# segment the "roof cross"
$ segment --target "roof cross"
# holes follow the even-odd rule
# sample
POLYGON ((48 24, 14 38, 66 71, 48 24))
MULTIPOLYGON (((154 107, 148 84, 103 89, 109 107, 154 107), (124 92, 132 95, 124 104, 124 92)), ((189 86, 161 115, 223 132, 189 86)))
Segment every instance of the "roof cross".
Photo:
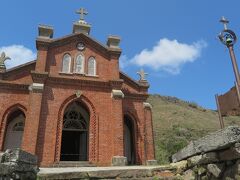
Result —
POLYGON ((139 82, 140 81, 146 81, 145 76, 149 74, 148 73, 144 73, 146 72, 142 69, 138 72, 136 73, 139 74, 140 78, 139 82))
POLYGON ((0 58, 0 66, 5 66, 4 63, 6 60, 10 60, 11 58, 7 56, 6 56, 5 52, 2 52, 0 58))
POLYGON ((83 8, 81 8, 75 12, 78 14, 80 14, 80 21, 84 21, 84 15, 87 15, 89 13, 83 8))
POLYGON ((220 21, 222 24, 223 22, 224 28, 224 30, 227 30, 227 25, 229 22, 223 15, 220 21))

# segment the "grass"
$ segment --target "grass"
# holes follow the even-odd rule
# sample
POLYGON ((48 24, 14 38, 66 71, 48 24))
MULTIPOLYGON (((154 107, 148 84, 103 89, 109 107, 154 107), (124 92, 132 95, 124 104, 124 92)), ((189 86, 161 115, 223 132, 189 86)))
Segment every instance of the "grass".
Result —
MULTIPOLYGON (((217 112, 213 110, 206 109, 197 105, 196 103, 183 101, 177 98, 173 97, 169 97, 157 95, 152 95, 148 98, 148 102, 152 104, 153 108, 153 122, 155 142, 156 154, 157 159, 160 164, 164 164, 169 163, 169 159, 171 155, 175 153, 182 148, 187 145, 190 141, 195 140, 209 133, 217 130, 220 128, 218 116, 217 112)), ((225 117, 224 120, 225 126, 234 125, 240 125, 240 117, 225 117)))

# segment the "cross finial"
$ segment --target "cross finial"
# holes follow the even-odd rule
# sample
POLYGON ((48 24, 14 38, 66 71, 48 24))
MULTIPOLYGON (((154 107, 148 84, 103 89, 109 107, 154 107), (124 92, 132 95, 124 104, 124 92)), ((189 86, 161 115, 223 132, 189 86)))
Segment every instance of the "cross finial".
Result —
POLYGON ((223 15, 220 21, 222 24, 223 22, 224 28, 224 30, 227 30, 227 25, 229 22, 223 15))
POLYGON ((84 21, 84 15, 87 15, 89 13, 83 8, 81 8, 75 12, 78 14, 80 14, 80 21, 84 21))
POLYGON ((145 76, 149 74, 148 73, 144 73, 146 72, 142 69, 138 72, 136 73, 139 74, 140 78, 139 82, 140 81, 146 81, 145 76))
POLYGON ((5 52, 2 52, 0 58, 0 72, 2 68, 3 69, 6 69, 5 63, 4 62, 9 59, 10 61, 11 58, 7 56, 6 56, 5 52))

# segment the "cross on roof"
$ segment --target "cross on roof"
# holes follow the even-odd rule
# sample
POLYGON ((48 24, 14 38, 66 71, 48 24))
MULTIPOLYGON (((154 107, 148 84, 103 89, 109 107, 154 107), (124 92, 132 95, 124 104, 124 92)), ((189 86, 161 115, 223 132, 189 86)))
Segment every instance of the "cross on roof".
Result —
POLYGON ((222 24, 223 22, 224 28, 224 30, 227 30, 227 25, 229 22, 223 15, 220 21, 222 24))
POLYGON ((78 14, 80 14, 80 20, 84 21, 84 15, 87 15, 89 13, 83 8, 81 8, 75 12, 78 14))
POLYGON ((142 69, 138 72, 136 73, 139 74, 140 77, 140 81, 146 81, 145 76, 149 74, 148 73, 144 73, 146 72, 142 69))

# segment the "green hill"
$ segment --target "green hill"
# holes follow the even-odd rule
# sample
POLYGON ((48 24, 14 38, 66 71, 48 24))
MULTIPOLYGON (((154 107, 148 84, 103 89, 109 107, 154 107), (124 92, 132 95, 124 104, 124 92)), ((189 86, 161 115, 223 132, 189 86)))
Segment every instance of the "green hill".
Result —
MULTIPOLYGON (((205 135, 210 132, 218 130, 220 127, 219 123, 218 114, 216 111, 210 110, 199 106, 195 103, 183 101, 179 99, 174 97, 156 95, 152 95, 148 98, 148 102, 153 105, 153 122, 155 141, 156 153, 156 157, 159 163, 162 164, 169 163, 169 157, 176 152, 188 144, 191 140, 195 140, 205 135)), ((240 117, 224 117, 225 127, 231 125, 235 124, 240 125, 240 117)))

